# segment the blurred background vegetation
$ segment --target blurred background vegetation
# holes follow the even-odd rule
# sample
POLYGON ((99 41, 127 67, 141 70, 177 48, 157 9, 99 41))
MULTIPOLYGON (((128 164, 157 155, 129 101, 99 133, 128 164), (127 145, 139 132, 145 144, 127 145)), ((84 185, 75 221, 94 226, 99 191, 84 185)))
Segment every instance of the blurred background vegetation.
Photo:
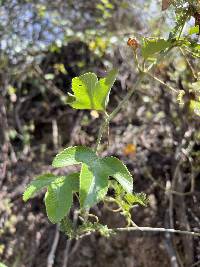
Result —
MULTIPOLYGON (((113 67, 119 68, 119 74, 111 95, 110 111, 114 108, 130 88, 134 85, 137 72, 130 50, 126 43, 129 37, 136 37, 140 43, 143 36, 159 36, 168 37, 170 30, 175 24, 173 6, 161 13, 161 1, 129 0, 56 0, 52 1, 44 0, 33 1, 25 0, 0 0, 0 174, 0 260, 10 267, 36 267, 97 266, 101 267, 122 266, 132 267, 183 266, 187 267, 200 266, 200 243, 198 239, 187 237, 172 237, 165 235, 120 234, 108 240, 98 235, 87 237, 80 241, 68 241, 65 236, 59 235, 56 226, 49 223, 46 217, 41 195, 27 204, 23 204, 21 196, 26 184, 38 174, 49 171, 52 158, 61 148, 71 145, 79 144, 94 146, 101 117, 99 113, 76 111, 65 105, 66 94, 70 89, 72 78, 88 71, 96 72, 100 77, 113 67), (59 239, 54 261, 51 266, 48 259, 55 238, 59 239)), ((184 105, 180 105, 176 96, 165 87, 151 78, 146 79, 136 91, 129 102, 112 122, 109 137, 109 149, 106 151, 107 139, 102 145, 102 154, 116 155, 124 160, 134 174, 135 190, 147 192, 149 199, 148 208, 135 207, 133 211, 133 219, 138 226, 157 226, 200 231, 199 181, 200 161, 199 155, 200 137, 199 116, 190 111, 189 102, 194 96, 189 90, 195 81, 188 63, 192 65, 195 72, 199 72, 199 58, 186 57, 177 49, 168 56, 155 70, 155 75, 173 87, 184 91, 184 105), (170 188, 175 193, 168 193, 170 188)), ((121 217, 110 212, 103 207, 97 206, 95 211, 109 227, 126 225, 121 217)), ((183 34, 187 34, 189 25, 194 25, 194 17, 185 26, 183 34)))

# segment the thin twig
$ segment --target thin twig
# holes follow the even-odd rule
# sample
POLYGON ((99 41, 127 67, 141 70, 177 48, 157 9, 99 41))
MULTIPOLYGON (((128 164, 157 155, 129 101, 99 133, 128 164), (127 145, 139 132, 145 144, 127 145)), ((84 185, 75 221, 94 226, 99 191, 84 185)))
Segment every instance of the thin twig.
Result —
POLYGON ((120 110, 126 103, 129 99, 140 84, 141 83, 143 79, 145 74, 144 72, 140 72, 140 73, 136 82, 134 86, 131 90, 129 90, 127 94, 124 98, 119 104, 112 112, 109 116, 108 120, 111 121, 116 115, 120 110))
POLYGON ((54 239, 50 252, 47 259, 47 267, 53 267, 54 264, 55 254, 58 244, 60 235, 58 224, 56 227, 56 229, 54 239))
MULTIPOLYGON (((165 228, 147 227, 129 227, 125 228, 119 228, 109 229, 111 234, 113 234, 123 232, 133 232, 146 233, 144 232, 155 234, 162 233, 166 234, 167 233, 172 234, 187 235, 195 237, 199 237, 200 239, 200 233, 191 231, 184 230, 180 230, 165 228)), ((84 238, 82 237, 88 236, 92 233, 88 232, 80 236, 79 238, 84 238)))
POLYGON ((197 79, 197 76, 193 67, 186 55, 183 49, 180 47, 180 50, 182 54, 190 69, 194 78, 197 79))
POLYGON ((178 94, 178 90, 177 90, 163 81, 161 80, 157 77, 148 72, 146 74, 155 80, 168 88, 175 93, 178 94))
POLYGON ((109 118, 106 112, 104 115, 103 121, 101 123, 99 130, 96 144, 95 151, 96 153, 98 150, 99 146, 101 142, 102 137, 106 127, 108 124, 109 123, 108 118, 109 118))
POLYGON ((71 247, 71 240, 68 239, 67 242, 66 247, 64 253, 64 258, 62 267, 67 267, 68 265, 69 256, 69 252, 71 247))

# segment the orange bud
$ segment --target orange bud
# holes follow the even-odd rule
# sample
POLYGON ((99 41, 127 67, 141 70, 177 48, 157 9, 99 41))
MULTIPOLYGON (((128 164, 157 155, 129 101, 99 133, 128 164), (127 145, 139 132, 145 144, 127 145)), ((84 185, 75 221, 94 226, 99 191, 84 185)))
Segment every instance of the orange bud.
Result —
POLYGON ((139 44, 137 40, 135 39, 129 38, 127 42, 127 45, 131 47, 136 50, 139 46, 139 44))

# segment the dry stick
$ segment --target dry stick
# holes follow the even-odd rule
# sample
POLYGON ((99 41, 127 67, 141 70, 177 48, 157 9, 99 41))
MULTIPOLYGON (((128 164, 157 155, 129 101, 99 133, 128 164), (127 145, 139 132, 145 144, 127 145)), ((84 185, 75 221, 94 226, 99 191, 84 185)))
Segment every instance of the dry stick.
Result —
MULTIPOLYGON (((194 232, 193 231, 179 230, 166 228, 148 227, 128 227, 126 228, 119 228, 109 229, 111 234, 123 232, 133 232, 146 233, 144 232, 155 234, 161 233, 168 234, 166 233, 172 234, 187 235, 195 237, 199 237, 200 239, 200 233, 194 232)), ((88 236, 92 233, 90 232, 85 234, 84 234, 79 237, 80 238, 84 238, 82 237, 88 236)))
POLYGON ((58 245, 60 234, 59 230, 59 226, 57 224, 56 229, 56 230, 53 243, 51 249, 51 250, 48 256, 47 261, 47 267, 53 267, 55 257, 55 253, 58 245))
MULTIPOLYGON (((74 251, 75 251, 74 249, 75 245, 73 248, 71 252, 70 253, 71 245, 71 241, 69 238, 66 242, 66 247, 64 252, 64 256, 63 263, 62 267, 67 267, 68 265, 69 258, 73 252, 74 251)), ((73 217, 73 227, 75 228, 77 227, 78 217, 78 212, 75 210, 73 217)))
POLYGON ((67 241, 66 247, 64 251, 64 258, 62 267, 67 267, 68 265, 69 256, 69 252, 71 247, 71 241, 69 238, 67 241))
POLYGON ((150 180, 155 183, 155 185, 159 187, 160 188, 166 192, 164 193, 169 193, 180 196, 189 196, 193 194, 194 192, 194 183, 195 177, 192 176, 191 181, 191 187, 190 191, 186 192, 185 193, 176 191, 168 188, 168 189, 162 185, 157 181, 154 178, 148 170, 146 170, 146 173, 145 173, 150 180))
POLYGON ((191 267, 195 267, 198 266, 196 267, 200 266, 200 260, 198 261, 191 266, 191 267))

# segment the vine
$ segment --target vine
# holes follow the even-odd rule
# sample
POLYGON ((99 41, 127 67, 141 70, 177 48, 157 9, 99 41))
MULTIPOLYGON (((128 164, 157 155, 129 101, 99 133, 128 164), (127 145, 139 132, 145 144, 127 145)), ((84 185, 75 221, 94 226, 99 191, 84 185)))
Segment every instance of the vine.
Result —
POLYGON ((43 188, 47 188, 45 196, 45 204, 48 218, 53 223, 59 224, 60 230, 66 234, 69 238, 79 238, 96 231, 107 237, 115 233, 123 231, 138 231, 163 232, 185 234, 196 236, 200 234, 192 232, 161 228, 137 227, 133 221, 131 215, 131 210, 134 205, 138 205, 146 206, 148 202, 147 196, 143 193, 136 193, 133 189, 133 177, 122 161, 117 158, 112 156, 104 157, 99 156, 99 149, 102 137, 110 123, 131 97, 137 88, 141 84, 145 77, 151 78, 162 84, 177 96, 177 101, 183 105, 185 104, 183 98, 185 91, 174 88, 158 78, 153 74, 153 70, 173 49, 180 49, 193 74, 195 80, 190 89, 195 95, 195 99, 190 99, 190 109, 199 116, 200 112, 199 82, 199 75, 195 71, 187 57, 188 53, 196 57, 200 57, 200 46, 196 40, 192 35, 198 34, 199 28, 199 23, 190 28, 188 35, 183 37, 182 34, 186 22, 192 16, 197 20, 197 13, 199 14, 199 4, 195 5, 193 1, 163 1, 163 10, 168 8, 172 4, 176 11, 176 24, 170 33, 168 39, 160 38, 145 38, 140 42, 133 38, 129 38, 127 43, 133 54, 133 59, 138 72, 137 79, 133 88, 128 91, 124 98, 113 111, 109 115, 107 108, 109 101, 109 94, 116 79, 118 71, 114 69, 109 72, 106 77, 98 79, 95 73, 86 73, 78 77, 72 78, 72 90, 73 94, 68 94, 67 102, 73 109, 90 110, 94 110, 103 114, 103 119, 99 131, 96 144, 94 149, 83 146, 68 147, 55 156, 52 166, 56 168, 61 168, 73 165, 81 165, 81 171, 62 176, 58 176, 53 174, 44 174, 38 177, 29 184, 23 195, 23 200, 27 201, 43 188), (123 215, 127 223, 127 228, 108 229, 106 225, 100 224, 97 216, 91 213, 91 208, 99 202, 103 202, 106 207, 114 212, 118 212, 123 215), (77 211, 78 215, 78 223, 74 224, 69 212, 73 212, 73 202, 80 204, 77 211), (113 203, 117 208, 113 209, 113 203))

